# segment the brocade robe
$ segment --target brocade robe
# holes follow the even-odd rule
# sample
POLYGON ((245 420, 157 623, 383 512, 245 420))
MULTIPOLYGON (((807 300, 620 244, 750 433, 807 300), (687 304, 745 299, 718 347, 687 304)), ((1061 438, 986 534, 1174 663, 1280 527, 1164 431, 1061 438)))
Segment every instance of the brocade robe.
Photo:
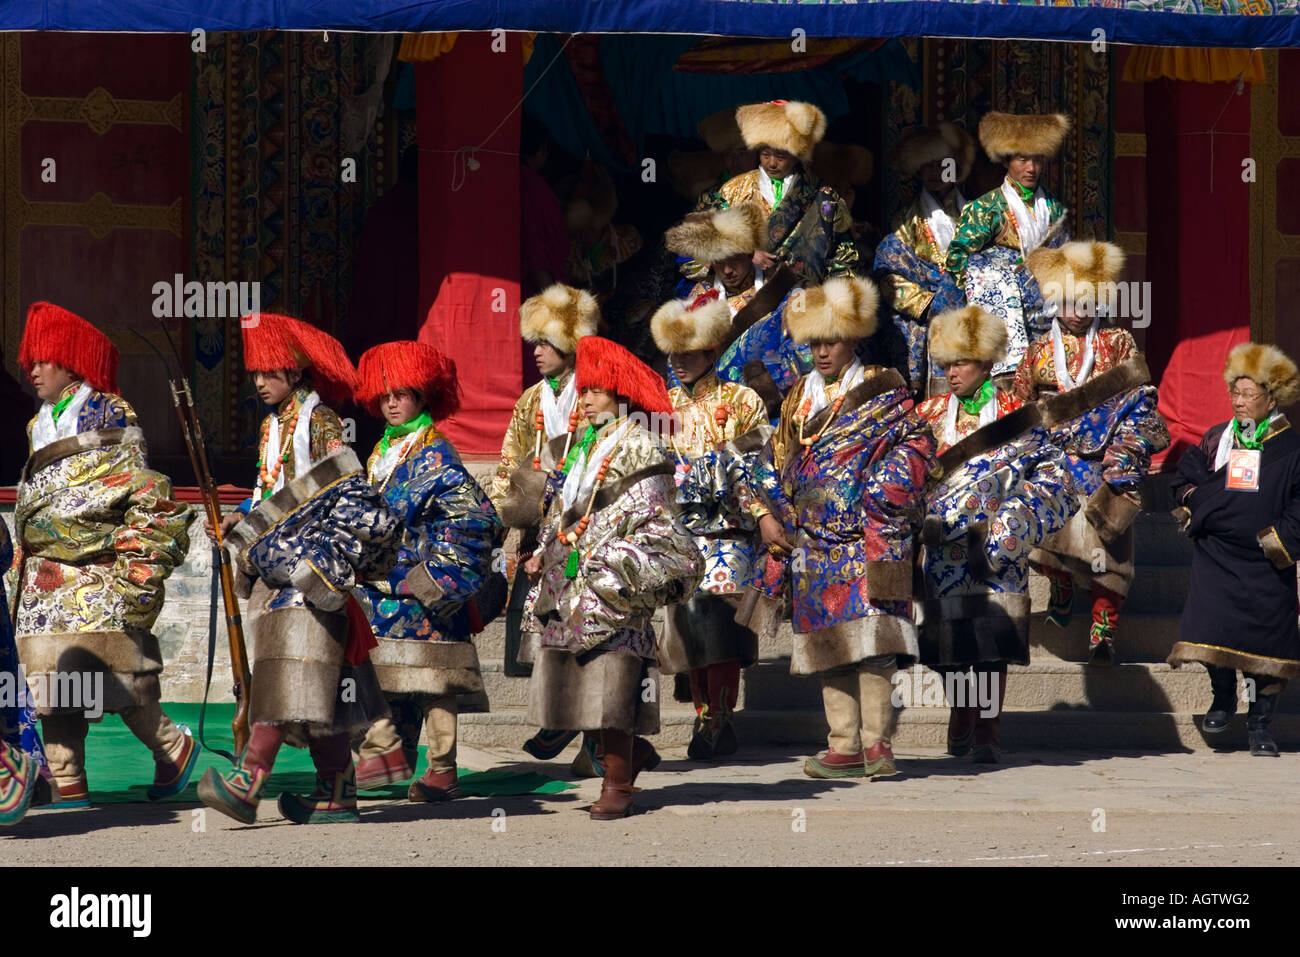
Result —
POLYGON ((923 569, 926 593, 919 617, 921 663, 931 666, 963 666, 984 662, 1029 663, 1029 552, 1047 536, 1060 530, 1079 506, 1073 492, 1065 456, 1050 441, 1037 407, 998 389, 990 401, 998 403, 994 421, 980 428, 978 415, 959 409, 954 426, 956 442, 950 446, 945 439, 950 396, 935 396, 917 407, 939 440, 939 465, 943 476, 929 494, 921 539, 924 549, 923 569))
POLYGON ((822 673, 887 654, 912 659, 919 653, 911 606, 913 542, 923 516, 926 491, 935 462, 936 443, 928 424, 916 414, 905 383, 896 371, 871 366, 861 384, 850 390, 832 422, 833 404, 804 422, 798 415, 807 378, 801 379, 783 403, 780 425, 754 466, 754 480, 770 512, 781 521, 795 552, 782 560, 768 555, 736 620, 767 630, 772 625, 771 609, 789 593, 794 640, 791 672, 797 674, 822 673))

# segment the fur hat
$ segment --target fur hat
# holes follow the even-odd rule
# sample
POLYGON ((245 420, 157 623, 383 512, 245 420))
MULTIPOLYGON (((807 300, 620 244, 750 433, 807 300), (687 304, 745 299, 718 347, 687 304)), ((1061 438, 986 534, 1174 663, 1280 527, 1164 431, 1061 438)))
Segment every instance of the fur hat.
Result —
POLYGON ((579 392, 590 387, 602 389, 625 398, 630 406, 647 414, 671 415, 673 411, 664 380, 622 345, 594 335, 578 340, 575 374, 575 387, 579 392))
POLYGON ((1064 299, 1068 294, 1074 304, 1095 304, 1098 300, 1098 287, 1118 281, 1125 261, 1125 254, 1120 247, 1112 243, 1100 241, 1073 241, 1056 248, 1039 247, 1031 251, 1027 259, 1027 265, 1037 281, 1044 299, 1064 299))
POLYGON ((521 335, 524 340, 533 344, 547 343, 563 354, 574 354, 579 339, 596 333, 600 317, 599 306, 594 296, 588 291, 557 283, 525 301, 519 308, 521 335))
POLYGON ((76 314, 50 302, 35 302, 29 308, 19 349, 18 362, 29 377, 36 361, 54 362, 69 370, 98 392, 118 394, 116 375, 120 352, 107 335, 76 314))
POLYGON ((250 314, 240 320, 246 370, 267 372, 282 369, 297 369, 311 372, 313 388, 329 406, 339 405, 352 400, 358 384, 357 372, 338 340, 306 322, 287 316, 263 312, 250 314))
POLYGON ((904 133, 894 145, 890 152, 890 161, 905 177, 917 176, 921 167, 930 162, 951 157, 956 163, 956 182, 963 182, 969 175, 975 159, 975 140, 966 130, 948 121, 934 126, 916 127, 904 133))
POLYGON ((710 150, 716 153, 723 153, 733 150, 742 150, 748 147, 737 123, 737 109, 728 107, 705 118, 697 123, 697 131, 710 150))
POLYGON ((600 165, 588 159, 583 162, 580 174, 576 177, 570 177, 560 184, 559 193, 565 197, 564 212, 566 228, 570 234, 577 233, 589 228, 602 229, 612 221, 618 206, 617 190, 610 173, 600 165))
POLYGON ((745 144, 749 149, 756 149, 764 145, 789 152, 805 163, 811 162, 815 145, 824 137, 827 127, 826 115, 818 108, 809 103, 779 100, 768 102, 741 106, 736 109, 735 118, 745 144))
POLYGON ((722 182, 727 171, 726 158, 717 153, 705 151, 687 151, 673 150, 668 157, 669 178, 676 192, 684 198, 694 203, 703 192, 713 190, 722 182))
POLYGON ((859 145, 822 142, 816 145, 811 165, 814 173, 822 182, 837 189, 863 185, 871 181, 874 165, 874 159, 870 151, 859 145))
POLYGON ((798 344, 816 340, 851 340, 867 338, 875 332, 878 322, 877 311, 879 295, 873 282, 857 277, 838 277, 829 280, 822 285, 795 292, 784 310, 785 323, 792 339, 798 344))
POLYGON ((723 343, 730 332, 732 320, 727 300, 714 289, 692 299, 672 300, 660 307, 651 318, 651 333, 657 347, 666 355, 716 348, 723 343))
POLYGON ((441 420, 453 414, 460 407, 460 394, 454 361, 432 345, 416 341, 398 341, 380 344, 368 350, 362 355, 358 365, 359 385, 355 394, 356 400, 374 415, 380 415, 380 399, 388 393, 403 388, 412 389, 419 393, 432 419, 441 420))
POLYGON ((1276 400, 1279 407, 1289 406, 1300 399, 1300 373, 1295 362, 1274 346, 1246 341, 1236 346, 1229 352, 1224 371, 1224 380, 1231 389, 1239 378, 1248 378, 1259 386, 1268 390, 1276 400))
POLYGON ((1066 114, 1023 115, 995 112, 990 112, 981 119, 978 130, 980 141, 986 153, 993 162, 1004 163, 1013 154, 1056 156, 1070 127, 1070 119, 1066 114))
POLYGON ((665 236, 665 244, 669 251, 692 259, 699 263, 715 263, 734 255, 745 254, 752 255, 757 249, 766 249, 768 244, 767 217, 756 203, 743 203, 721 210, 689 214, 682 223, 668 230, 665 236))
POLYGON ((943 312, 931 322, 929 337, 931 357, 936 365, 942 367, 959 360, 973 360, 983 362, 998 362, 1005 357, 1008 337, 1004 321, 977 306, 968 306, 943 312))

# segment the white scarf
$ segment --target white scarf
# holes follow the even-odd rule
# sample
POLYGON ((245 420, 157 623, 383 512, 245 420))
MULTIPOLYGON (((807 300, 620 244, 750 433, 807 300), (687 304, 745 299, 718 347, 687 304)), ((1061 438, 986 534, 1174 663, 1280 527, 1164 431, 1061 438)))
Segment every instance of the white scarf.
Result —
POLYGON ((404 459, 407 453, 419 440, 426 428, 421 426, 405 437, 403 442, 391 442, 387 451, 382 453, 374 465, 370 479, 372 484, 385 484, 395 469, 404 459))
POLYGON ((1041 243, 1050 227, 1050 210, 1047 196, 1041 187, 1036 188, 1034 195, 1034 208, 1032 213, 1022 200, 1018 189, 1007 177, 1000 188, 1015 217, 1020 241, 1022 258, 1041 243))
MULTIPOLYGON (((921 204, 922 212, 929 226, 941 254, 946 255, 951 241, 955 234, 956 222, 945 210, 929 190, 921 187, 921 204)), ((966 202, 959 189, 954 187, 956 207, 959 215, 966 202)))
MULTIPOLYGON (((956 428, 956 423, 960 405, 960 401, 955 392, 950 394, 945 422, 944 443, 948 446, 956 445, 958 439, 956 428)), ((978 416, 978 428, 982 428, 997 420, 997 397, 996 392, 980 410, 978 416)))
MULTIPOLYGON (((760 165, 758 169, 758 184, 760 194, 771 208, 775 209, 778 205, 775 198, 775 192, 772 179, 760 165)), ((798 174, 792 172, 783 179, 783 187, 782 198, 786 197, 798 179, 798 174)))
MULTIPOLYGON (((740 310, 739 307, 732 305, 731 298, 721 280, 715 276, 713 283, 713 288, 719 292, 723 301, 727 302, 730 313, 733 319, 740 310)), ((764 283, 763 272, 761 267, 755 266, 753 289, 755 293, 761 289, 764 283)))
POLYGON ((573 507, 574 503, 589 499, 593 490, 600 464, 632 427, 630 418, 616 428, 589 452, 585 461, 579 462, 575 461, 566 477, 561 493, 562 506, 565 511, 573 507))
MULTIPOLYGON (((1229 421, 1218 443, 1213 471, 1217 471, 1226 465, 1234 445, 1235 431, 1233 425, 1235 418, 1229 421)), ((1268 416, 1266 421, 1270 422, 1282 413, 1275 411, 1268 416)))
POLYGON ((53 403, 43 401, 32 430, 32 448, 33 452, 55 441, 76 436, 79 414, 93 389, 83 381, 77 389, 72 399, 61 414, 56 424, 53 415, 53 403))
MULTIPOLYGON (((804 396, 812 401, 803 421, 806 422, 831 403, 826 392, 826 382, 821 373, 815 367, 805 378, 804 396)), ((839 395, 844 396, 863 381, 865 377, 865 370, 860 360, 855 356, 851 363, 842 371, 839 378, 840 386, 839 395)))
POLYGON ((1084 350, 1077 380, 1069 373, 1060 324, 1058 319, 1053 319, 1051 330, 1053 353, 1057 382, 1062 392, 1069 391, 1086 381, 1091 374, 1095 361, 1095 339, 1101 317, 1095 317, 1086 334, 1084 350))
POLYGON ((557 397, 548 384, 544 382, 541 391, 541 404, 547 441, 568 431, 569 419, 577 399, 576 384, 576 376, 572 374, 557 397))
MULTIPOLYGON (((314 463, 310 456, 310 422, 313 411, 320 401, 319 395, 313 390, 307 396, 300 407, 292 440, 293 458, 295 465, 295 477, 306 472, 314 463)), ((267 448, 264 453, 263 461, 268 471, 272 466, 272 457, 280 455, 282 448, 280 436, 279 416, 278 410, 270 416, 268 432, 267 448)), ((288 469, 282 464, 271 492, 278 491, 285 486, 288 469)), ((261 482, 259 477, 258 487, 262 492, 261 482)))

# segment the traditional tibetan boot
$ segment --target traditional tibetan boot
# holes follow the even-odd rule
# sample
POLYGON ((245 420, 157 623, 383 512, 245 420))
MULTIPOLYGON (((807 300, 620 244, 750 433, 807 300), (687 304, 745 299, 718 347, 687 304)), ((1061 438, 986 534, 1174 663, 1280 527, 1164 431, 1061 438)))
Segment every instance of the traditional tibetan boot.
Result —
POLYGON ((713 738, 714 725, 718 722, 706 702, 696 714, 692 737, 688 746, 687 756, 689 760, 706 761, 712 759, 714 755, 713 738))
POLYGON ((449 770, 436 771, 428 768, 424 775, 409 786, 407 800, 414 803, 437 803, 452 800, 460 796, 457 771, 454 767, 449 770))
POLYGON ((303 796, 286 793, 281 794, 278 801, 279 810, 289 821, 298 824, 335 823, 359 823, 359 815, 357 804, 354 768, 350 765, 346 771, 334 774, 330 780, 317 775, 316 788, 310 795, 303 796))
POLYGON ((1202 731, 1208 734, 1217 734, 1227 730, 1231 717, 1238 710, 1236 697, 1237 683, 1236 673, 1234 669, 1206 664, 1209 673, 1213 695, 1212 703, 1201 723, 1202 731))
POLYGON ((52 802, 51 807, 61 810, 89 808, 91 804, 89 797, 87 776, 83 773, 79 778, 72 782, 55 783, 54 788, 58 793, 58 800, 52 802))
POLYGON ((984 716, 981 712, 995 705, 994 701, 979 701, 975 707, 975 723, 973 731, 971 759, 972 763, 987 764, 996 764, 1001 762, 1000 737, 1000 725, 1006 691, 1006 668, 1004 664, 1000 669, 989 670, 990 681, 996 681, 996 709, 991 716, 984 716))
POLYGON ((1059 577, 1052 572, 1049 576, 1050 591, 1047 621, 1063 629, 1067 627, 1071 621, 1074 590, 1073 580, 1067 575, 1063 577, 1059 577))
POLYGON ((1247 719, 1248 739, 1251 756, 1279 756, 1279 748, 1269 732, 1268 727, 1276 707, 1277 694, 1263 694, 1257 693, 1249 705, 1247 719))
POLYGON ((579 733, 575 731, 540 729, 537 733, 523 744, 522 749, 531 756, 539 760, 550 760, 558 756, 579 733))
POLYGON ((360 758, 357 762, 355 775, 357 790, 372 790, 407 781, 413 776, 413 770, 406 750, 399 741, 394 747, 382 753, 360 758))
POLYGON ((862 776, 870 778, 894 776, 898 773, 892 751, 888 744, 882 741, 874 744, 864 752, 864 759, 862 776))
POLYGON ((200 781, 197 789, 199 798, 202 803, 244 824, 253 824, 256 820, 258 805, 268 777, 266 770, 260 767, 241 767, 222 775, 214 768, 207 769, 200 781))
POLYGON ((150 801, 154 801, 179 794, 188 784, 198 760, 201 749, 196 739, 188 733, 184 733, 181 753, 170 761, 156 761, 153 785, 147 789, 146 794, 150 801))
POLYGON ((39 774, 39 769, 35 761, 27 754, 0 741, 0 827, 12 826, 23 818, 31 804, 39 774))
POLYGON ((1109 611, 1100 610, 1095 617, 1089 635, 1089 663, 1107 666, 1114 664, 1115 660, 1114 643, 1114 630, 1109 611))
POLYGON ((978 713, 976 709, 965 706, 952 706, 950 710, 950 715, 947 732, 947 752, 950 756, 963 757, 971 753, 974 728, 978 713))
POLYGON ((578 777, 585 778, 604 777, 606 771, 605 756, 598 739, 594 734, 584 732, 582 744, 571 765, 571 772, 578 777))
POLYGON ((864 757, 864 752, 848 755, 843 755, 828 747, 827 751, 806 760, 803 770, 807 776, 820 779, 830 779, 866 776, 864 757))

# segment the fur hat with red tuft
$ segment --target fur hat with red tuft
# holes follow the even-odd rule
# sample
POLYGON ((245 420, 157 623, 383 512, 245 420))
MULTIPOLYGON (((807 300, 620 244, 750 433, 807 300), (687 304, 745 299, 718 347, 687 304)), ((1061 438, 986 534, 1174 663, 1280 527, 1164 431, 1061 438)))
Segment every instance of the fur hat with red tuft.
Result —
POLYGON ((577 342, 575 386, 580 393, 584 388, 599 388, 625 398, 634 411, 671 416, 673 411, 664 380, 626 348, 610 340, 596 336, 587 336, 577 342))
POLYGON ((380 400, 388 393, 401 389, 412 389, 420 395, 432 419, 441 420, 455 413, 460 408, 460 393, 454 361, 431 345, 415 341, 396 341, 378 345, 366 351, 361 357, 358 365, 360 384, 356 392, 356 401, 373 414, 380 415, 380 400))
POLYGON ((241 319, 245 368, 250 372, 267 372, 283 369, 297 369, 310 372, 312 386, 328 405, 335 406, 352 400, 358 385, 357 371, 338 340, 306 322, 287 316, 264 312, 248 314, 241 319))
POLYGON ((118 394, 116 378, 119 356, 119 350, 106 335, 86 320, 64 308, 48 302, 37 302, 30 305, 19 349, 18 362, 28 376, 37 361, 53 362, 71 371, 98 392, 118 394))

